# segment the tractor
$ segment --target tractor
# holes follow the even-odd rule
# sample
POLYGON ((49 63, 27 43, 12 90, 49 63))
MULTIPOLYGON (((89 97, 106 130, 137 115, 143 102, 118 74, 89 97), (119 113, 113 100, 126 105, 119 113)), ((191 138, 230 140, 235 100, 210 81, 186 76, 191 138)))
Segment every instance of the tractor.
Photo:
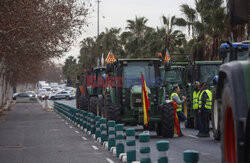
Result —
POLYGON ((100 115, 100 106, 102 106, 103 100, 103 92, 104 80, 106 71, 106 67, 97 67, 95 68, 94 68, 91 75, 89 76, 88 81, 89 81, 87 89, 89 94, 89 111, 93 113, 95 115, 100 115))
POLYGON ((105 117, 109 120, 114 120, 118 123, 123 123, 127 125, 144 125, 144 118, 142 95, 142 79, 141 74, 143 74, 145 78, 150 104, 148 113, 149 115, 149 121, 147 129, 156 131, 157 135, 171 138, 174 134, 174 109, 172 103, 166 103, 164 90, 166 89, 162 85, 162 81, 160 72, 160 68, 161 64, 160 59, 154 58, 143 58, 139 59, 120 59, 112 64, 108 64, 106 69, 107 75, 106 80, 112 81, 107 84, 105 92, 104 101, 104 106, 102 110, 102 117, 105 117))
POLYGON ((88 70, 84 72, 83 72, 81 76, 77 76, 76 89, 76 108, 78 108, 78 109, 87 111, 88 109, 88 99, 89 97, 87 89, 87 77, 90 73, 90 71, 88 70))
MULTIPOLYGON (((249 42, 232 43, 228 40, 226 44, 222 45, 220 49, 220 55, 225 63, 220 67, 219 76, 216 92, 217 108, 219 115, 218 119, 219 123, 219 127, 221 143, 221 150, 222 158, 221 162, 239 163, 242 162, 250 162, 250 75, 250 53, 249 42)), ((227 0, 228 14, 229 20, 232 30, 235 25, 244 24, 248 24, 248 31, 250 24, 250 1, 244 0, 227 0)))
POLYGON ((219 73, 219 80, 217 85, 216 94, 216 99, 217 107, 215 107, 217 113, 214 117, 214 121, 216 128, 214 128, 214 134, 218 134, 221 140, 222 158, 223 162, 250 162, 250 83, 250 62, 249 58, 250 58, 249 42, 232 43, 228 42, 227 44, 222 44, 220 48, 220 55, 225 63, 221 67, 219 73))

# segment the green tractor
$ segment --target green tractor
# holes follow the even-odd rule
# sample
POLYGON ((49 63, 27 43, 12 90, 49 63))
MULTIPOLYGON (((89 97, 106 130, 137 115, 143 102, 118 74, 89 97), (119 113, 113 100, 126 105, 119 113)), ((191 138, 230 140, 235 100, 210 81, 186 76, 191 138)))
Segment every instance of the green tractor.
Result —
POLYGON ((122 123, 132 125, 144 125, 143 114, 142 87, 142 79, 141 74, 143 74, 145 78, 146 83, 148 92, 150 104, 149 111, 149 120, 148 129, 156 131, 158 135, 171 138, 174 134, 174 111, 172 103, 166 103, 165 96, 165 89, 162 85, 162 81, 160 72, 160 68, 161 64, 160 59, 148 58, 141 59, 118 59, 115 63, 107 65, 107 70, 108 76, 107 78, 116 80, 105 90, 104 107, 102 110, 102 116, 107 118, 109 120, 114 120, 119 123, 122 123))
POLYGON ((103 92, 104 80, 106 71, 106 67, 97 67, 95 68, 94 68, 91 74, 88 79, 89 81, 89 83, 87 87, 88 92, 89 96, 89 108, 88 110, 94 114, 99 116, 100 114, 100 106, 102 106, 103 100, 103 92))
POLYGON ((76 89, 76 106, 78 109, 88 111, 89 105, 88 107, 89 96, 87 88, 87 79, 91 72, 92 71, 88 70, 84 72, 83 72, 81 76, 77 76, 76 89))

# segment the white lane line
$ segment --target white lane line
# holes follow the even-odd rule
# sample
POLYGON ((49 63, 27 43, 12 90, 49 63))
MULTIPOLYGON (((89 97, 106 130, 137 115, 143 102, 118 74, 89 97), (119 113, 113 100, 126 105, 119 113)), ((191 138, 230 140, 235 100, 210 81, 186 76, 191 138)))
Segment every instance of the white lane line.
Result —
POLYGON ((67 124, 69 123, 65 122, 66 125, 69 125, 67 124))
POLYGON ((190 137, 198 139, 198 137, 193 135, 187 135, 190 137))
POLYGON ((62 118, 61 121, 64 121, 62 118))
POLYGON ((69 128, 74 128, 71 126, 69 126, 69 128))
POLYGON ((92 145, 92 147, 94 150, 98 150, 98 148, 96 146, 92 145))
POLYGON ((110 158, 106 158, 106 159, 109 163, 113 163, 115 162, 110 159, 110 158))
POLYGON ((87 140, 87 138, 86 137, 82 137, 83 140, 87 140))
POLYGON ((74 132, 78 133, 80 132, 76 131, 74 132))

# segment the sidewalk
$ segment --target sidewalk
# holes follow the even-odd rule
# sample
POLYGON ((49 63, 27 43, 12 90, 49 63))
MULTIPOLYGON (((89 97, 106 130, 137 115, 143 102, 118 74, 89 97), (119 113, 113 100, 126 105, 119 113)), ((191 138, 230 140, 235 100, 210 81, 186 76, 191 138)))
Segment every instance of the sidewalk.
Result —
POLYGON ((108 162, 106 158, 111 158, 115 162, 117 162, 113 156, 92 140, 83 140, 81 131, 71 126, 66 125, 62 120, 58 118, 56 113, 44 111, 38 103, 19 103, 14 106, 10 112, 5 112, 5 114, 0 117, 0 162, 3 163, 79 163, 99 163, 108 162), (93 149, 93 145, 98 147, 98 149, 93 149))

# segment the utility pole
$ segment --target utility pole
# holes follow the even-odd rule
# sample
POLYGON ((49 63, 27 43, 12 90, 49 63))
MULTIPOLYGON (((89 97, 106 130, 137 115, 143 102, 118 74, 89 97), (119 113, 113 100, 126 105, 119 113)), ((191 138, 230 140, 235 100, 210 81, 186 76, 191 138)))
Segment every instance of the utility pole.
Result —
POLYGON ((99 36, 99 5, 101 1, 99 0, 97 0, 97 39, 99 36))

